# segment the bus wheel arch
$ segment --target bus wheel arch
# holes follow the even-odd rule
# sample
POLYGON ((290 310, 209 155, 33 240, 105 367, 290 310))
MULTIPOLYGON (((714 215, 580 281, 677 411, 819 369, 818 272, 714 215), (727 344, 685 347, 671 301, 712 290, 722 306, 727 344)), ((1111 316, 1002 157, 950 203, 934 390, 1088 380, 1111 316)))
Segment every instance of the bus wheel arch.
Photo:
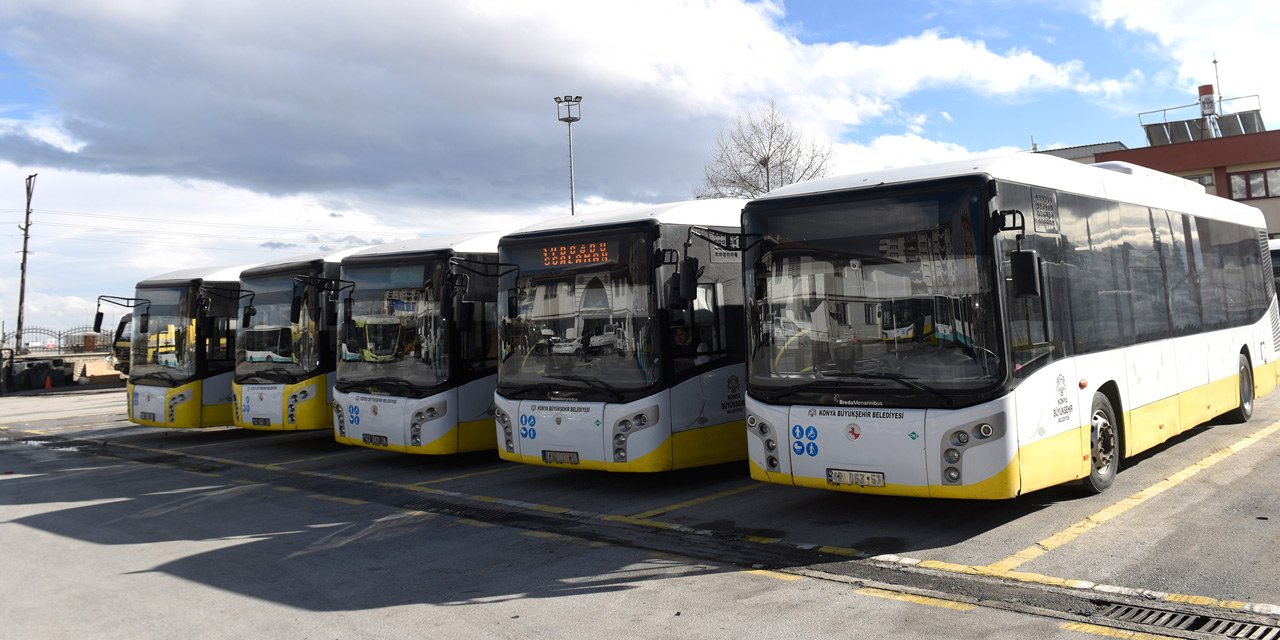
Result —
POLYGON ((1251 361, 1247 345, 1240 350, 1238 358, 1238 384, 1239 402, 1238 406, 1226 415, 1229 420, 1236 423, 1244 423, 1250 420, 1253 413, 1255 394, 1254 381, 1251 361))
POLYGON ((1122 437, 1123 427, 1120 416, 1117 390, 1113 382, 1109 382, 1093 395, 1090 411, 1090 454, 1089 473, 1082 481, 1087 494, 1098 494, 1106 490, 1112 485, 1119 470, 1122 453, 1122 437))

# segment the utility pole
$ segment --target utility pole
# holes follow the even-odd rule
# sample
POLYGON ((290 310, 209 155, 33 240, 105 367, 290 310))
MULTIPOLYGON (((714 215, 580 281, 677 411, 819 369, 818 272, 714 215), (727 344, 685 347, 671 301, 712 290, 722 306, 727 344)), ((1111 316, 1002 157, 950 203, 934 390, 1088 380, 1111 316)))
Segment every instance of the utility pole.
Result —
POLYGON ((32 174, 26 178, 26 205, 24 225, 19 227, 23 234, 23 244, 22 249, 20 285, 16 331, 15 336, 15 353, 23 353, 23 345, 22 338, 24 320, 25 286, 27 270, 28 246, 31 211, 31 203, 36 178, 38 174, 32 174))

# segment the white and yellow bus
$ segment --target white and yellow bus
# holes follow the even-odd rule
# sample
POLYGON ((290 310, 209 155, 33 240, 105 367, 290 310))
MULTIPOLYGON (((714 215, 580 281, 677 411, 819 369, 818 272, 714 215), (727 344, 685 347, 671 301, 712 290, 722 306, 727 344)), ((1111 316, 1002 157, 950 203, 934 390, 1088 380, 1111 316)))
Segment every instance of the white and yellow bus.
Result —
POLYGON ((239 273, 243 322, 239 328, 235 354, 235 374, 232 383, 234 425, 259 430, 314 430, 332 428, 330 391, 334 381, 339 267, 343 258, 364 247, 357 247, 329 253, 294 257, 260 265, 239 273))
POLYGON ((95 326, 100 327, 102 321, 101 302, 132 308, 132 328, 128 372, 128 419, 140 425, 170 428, 192 428, 232 425, 231 382, 234 366, 237 313, 236 296, 241 268, 196 268, 169 273, 138 282, 134 299, 101 295, 95 326))
POLYGON ((747 427, 752 478, 770 482, 842 491, 922 497, 1001 499, 1079 479, 1088 493, 1111 486, 1122 460, 1223 414, 1248 421, 1255 399, 1276 387, 1280 326, 1263 215, 1253 207, 1208 195, 1194 182, 1121 163, 1089 166, 1044 155, 1021 154, 810 181, 779 189, 746 205, 743 216, 748 317, 747 427), (881 334, 887 308, 916 316, 894 318, 893 326, 934 324, 938 330, 906 332, 889 341, 881 334), (780 318, 790 319, 808 339, 778 339, 780 318))
POLYGON ((498 253, 505 272, 499 283, 502 349, 498 372, 496 427, 500 458, 529 464, 625 472, 654 472, 744 459, 743 425, 742 276, 739 253, 715 239, 736 236, 743 200, 711 200, 638 207, 553 220, 502 237, 498 253), (701 262, 681 279, 676 272, 691 260, 701 262))
POLYGON ((418 239, 368 248, 342 260, 341 280, 351 285, 340 306, 339 355, 332 407, 335 436, 340 443, 415 454, 445 454, 496 449, 493 412, 497 359, 497 233, 418 239))

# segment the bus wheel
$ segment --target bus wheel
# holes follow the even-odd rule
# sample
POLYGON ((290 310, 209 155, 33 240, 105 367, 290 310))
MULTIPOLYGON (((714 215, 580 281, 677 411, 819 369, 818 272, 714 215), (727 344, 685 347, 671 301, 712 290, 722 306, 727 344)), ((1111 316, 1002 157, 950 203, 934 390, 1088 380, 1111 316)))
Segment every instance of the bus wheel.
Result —
POLYGON ((1084 483, 1085 489, 1092 494, 1101 493, 1111 486, 1119 469, 1118 425, 1113 408, 1107 396, 1100 394, 1095 394, 1093 399, 1090 419, 1091 425, 1091 463, 1089 476, 1084 483))
POLYGON ((1254 401, 1254 384, 1251 365, 1248 359, 1243 353, 1239 355, 1238 371, 1240 402, 1239 406, 1228 414, 1228 418, 1234 422, 1241 423, 1248 422, 1252 417, 1254 401))

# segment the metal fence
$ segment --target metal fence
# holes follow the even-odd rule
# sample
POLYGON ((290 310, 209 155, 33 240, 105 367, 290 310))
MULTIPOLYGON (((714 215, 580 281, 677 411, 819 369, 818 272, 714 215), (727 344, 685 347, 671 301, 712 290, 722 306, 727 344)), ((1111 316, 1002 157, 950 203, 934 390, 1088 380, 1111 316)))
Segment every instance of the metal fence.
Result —
POLYGON ((20 346, 15 344, 16 332, 10 332, 0 337, 0 347, 16 350, 20 354, 45 355, 56 355, 80 353, 110 353, 114 337, 114 331, 93 332, 93 326, 86 325, 60 331, 41 327, 24 327, 22 339, 25 344, 20 346))

